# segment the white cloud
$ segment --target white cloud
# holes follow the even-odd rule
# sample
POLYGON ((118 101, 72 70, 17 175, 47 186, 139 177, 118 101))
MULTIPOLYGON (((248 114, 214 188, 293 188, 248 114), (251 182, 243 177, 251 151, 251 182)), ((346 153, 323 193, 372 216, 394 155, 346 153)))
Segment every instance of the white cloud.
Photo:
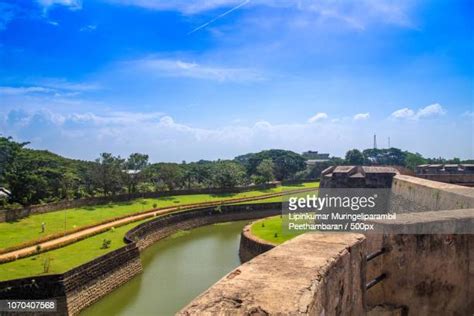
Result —
POLYGON ((15 87, 1 86, 0 89, 0 95, 24 95, 34 93, 49 93, 54 92, 54 90, 49 88, 37 86, 23 87, 15 87))
POLYGON ((408 108, 403 108, 393 112, 391 115, 391 117, 399 119, 406 118, 410 118, 414 116, 415 114, 416 113, 412 110, 408 108))
POLYGON ((397 121, 379 122, 372 120, 361 126, 350 117, 336 123, 326 120, 314 124, 306 123, 273 123, 263 120, 252 123, 232 123, 220 122, 208 127, 198 127, 192 124, 181 122, 177 119, 159 112, 83 112, 79 110, 71 114, 49 110, 21 110, 15 109, 5 113, 0 109, 0 134, 11 136, 20 141, 32 141, 32 147, 40 149, 48 149, 72 158, 93 159, 101 152, 111 152, 125 157, 132 152, 142 152, 150 154, 153 161, 173 161, 226 158, 231 158, 239 154, 271 148, 282 148, 301 152, 310 149, 328 152, 339 157, 350 148, 370 148, 374 131, 381 137, 389 135, 398 148, 421 152, 427 156, 464 157, 472 157, 472 151, 469 132, 473 130, 470 121, 463 120, 453 132, 455 137, 446 134, 445 130, 451 125, 444 122, 427 121, 422 128, 416 125, 409 125, 401 130, 397 121))
MULTIPOLYGON (((410 0, 404 0, 395 2, 388 0, 363 0, 355 2, 351 1, 313 0, 253 0, 248 2, 248 6, 264 6, 274 8, 279 8, 286 11, 295 10, 313 15, 313 20, 316 19, 323 22, 326 20, 334 20, 345 24, 356 29, 363 30, 366 26, 375 22, 389 24, 393 24, 406 27, 411 27, 412 23, 409 14, 414 2, 410 0)), ((198 0, 177 0, 173 1, 165 0, 105 0, 112 4, 125 5, 136 6, 148 9, 155 10, 177 11, 189 15, 198 14, 207 11, 219 9, 223 10, 227 9, 231 9, 246 2, 242 0, 210 0, 206 1, 198 0)))
POLYGON ((370 118, 370 113, 368 112, 366 113, 359 113, 355 115, 354 115, 353 119, 356 120, 366 120, 370 118))
POLYGON ((233 6, 237 5, 243 1, 239 0, 210 0, 206 1, 198 0, 176 0, 172 1, 166 0, 105 0, 111 3, 122 5, 136 6, 148 9, 154 10, 173 11, 177 11, 186 14, 196 14, 201 12, 215 9, 220 8, 224 8, 233 6))
POLYGON ((91 32, 96 30, 97 29, 97 25, 91 24, 83 26, 78 30, 81 32, 91 32))
POLYGON ((310 123, 314 123, 318 121, 324 120, 328 118, 328 116, 327 114, 323 112, 320 112, 316 114, 308 119, 309 124, 310 123))
POLYGON ((53 89, 59 90, 78 91, 80 92, 96 90, 100 89, 100 85, 95 83, 85 82, 71 82, 65 79, 59 78, 43 78, 43 79, 35 81, 35 84, 53 89))
POLYGON ((177 59, 147 58, 127 62, 124 64, 130 66, 132 71, 144 71, 157 76, 183 77, 199 79, 204 79, 222 81, 258 81, 263 80, 263 76, 256 70, 246 68, 224 67, 213 65, 204 65, 193 62, 184 61, 177 59))
POLYGON ((468 111, 464 112, 462 116, 473 118, 474 118, 474 111, 468 111))
POLYGON ((439 103, 435 103, 427 106, 423 108, 419 109, 416 115, 416 118, 420 118, 436 116, 444 115, 446 112, 439 103))
POLYGON ((37 0, 38 4, 43 7, 44 10, 48 10, 50 8, 54 6, 59 5, 66 7, 67 7, 72 10, 77 10, 82 9, 82 1, 80 0, 37 0))
POLYGON ((57 97, 60 96, 74 96, 86 91, 96 90, 100 88, 97 84, 87 83, 75 83, 60 79, 41 79, 43 80, 36 81, 35 85, 14 87, 8 86, 0 86, 0 95, 11 96, 19 96, 35 94, 52 94, 57 97))
POLYGON ((416 120, 431 117, 444 115, 447 112, 443 108, 439 103, 435 103, 419 109, 415 112, 414 110, 407 108, 403 108, 393 112, 391 115, 392 118, 399 119, 409 119, 416 120))

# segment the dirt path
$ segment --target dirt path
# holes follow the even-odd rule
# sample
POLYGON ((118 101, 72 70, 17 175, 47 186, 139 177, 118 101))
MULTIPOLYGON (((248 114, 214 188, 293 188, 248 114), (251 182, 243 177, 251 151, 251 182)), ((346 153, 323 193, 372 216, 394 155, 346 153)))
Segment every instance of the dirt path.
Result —
POLYGON ((188 210, 205 207, 209 207, 227 204, 232 204, 242 202, 260 200, 280 196, 284 194, 303 192, 314 190, 314 188, 306 188, 304 189, 287 191, 251 197, 224 200, 209 202, 205 202, 150 210, 118 219, 92 227, 64 235, 64 236, 55 238, 48 241, 41 242, 35 245, 26 247, 1 254, 0 255, 0 263, 4 263, 32 255, 37 253, 38 244, 42 252, 59 248, 103 232, 113 227, 117 227, 140 220, 170 213, 180 210, 188 210))

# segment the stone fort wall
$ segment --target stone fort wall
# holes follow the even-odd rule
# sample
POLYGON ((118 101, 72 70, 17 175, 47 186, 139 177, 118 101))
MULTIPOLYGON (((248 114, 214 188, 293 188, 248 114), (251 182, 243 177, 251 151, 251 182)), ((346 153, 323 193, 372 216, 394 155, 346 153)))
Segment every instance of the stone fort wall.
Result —
MULTIPOLYGON (((328 315, 470 315, 474 310, 474 240, 472 231, 474 226, 474 189, 402 175, 393 175, 392 194, 407 200, 418 208, 405 213, 398 213, 396 222, 376 222, 385 226, 385 233, 365 235, 363 250, 353 250, 354 241, 347 240, 352 234, 304 234, 270 250, 264 249, 256 238, 249 236, 249 231, 243 232, 241 242, 248 257, 257 256, 231 272, 181 310, 180 315, 226 313, 234 315, 267 314, 328 315), (368 282, 382 276, 381 281, 370 287, 368 282), (343 304, 349 300, 345 295, 356 299, 351 306, 343 304), (351 287, 347 285, 351 282, 362 286, 351 287), (406 234, 399 234, 401 228, 405 229, 406 234), (330 255, 331 251, 338 251, 338 255, 330 255), (313 273, 307 273, 306 268, 310 268, 313 273), (442 230, 443 234, 431 233, 442 230), (331 236, 336 244, 329 242, 331 236), (348 272, 342 277, 340 271, 348 272), (349 257, 341 247, 350 253, 349 257)), ((379 179, 369 179, 371 185, 385 185, 385 175, 379 179)), ((355 172, 355 182, 365 183, 355 172)), ((342 184, 348 180, 342 176, 342 184)))

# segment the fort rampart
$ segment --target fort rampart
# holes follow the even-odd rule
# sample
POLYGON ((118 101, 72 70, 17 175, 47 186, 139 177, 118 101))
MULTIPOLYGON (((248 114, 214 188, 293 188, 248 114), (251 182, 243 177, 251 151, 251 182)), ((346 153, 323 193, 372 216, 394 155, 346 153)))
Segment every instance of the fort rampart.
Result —
MULTIPOLYGON (((246 228, 242 233, 241 250, 247 259, 256 256, 230 273, 186 306, 179 314, 183 315, 225 313, 240 315, 261 314, 332 315, 471 315, 474 310, 474 238, 472 232, 474 221, 474 190, 460 186, 436 182, 404 175, 394 175, 391 191, 393 195, 406 200, 416 206, 411 210, 399 213, 395 222, 376 222, 384 226, 384 233, 368 234, 363 238, 350 234, 337 234, 307 233, 269 250, 246 228)), ((385 185, 385 178, 365 180, 353 173, 355 182, 385 185)), ((352 181, 350 176, 338 175, 335 181, 346 184, 352 181)), ((328 176, 325 180, 334 184, 328 176)), ((397 204, 402 211, 403 204, 397 204)), ((353 172, 352 167, 346 170, 353 172)))

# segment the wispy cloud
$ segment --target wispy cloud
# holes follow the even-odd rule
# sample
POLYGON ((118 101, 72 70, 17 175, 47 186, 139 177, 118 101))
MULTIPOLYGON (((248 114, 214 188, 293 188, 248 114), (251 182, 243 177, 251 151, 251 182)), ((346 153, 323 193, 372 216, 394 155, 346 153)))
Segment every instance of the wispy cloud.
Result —
POLYGON ((295 10, 312 15, 312 20, 318 20, 323 22, 326 20, 333 20, 344 23, 350 27, 361 30, 365 29, 369 25, 375 22, 389 24, 393 24, 404 27, 412 27, 413 23, 410 18, 410 12, 413 6, 413 1, 409 0, 404 0, 395 2, 388 0, 363 0, 355 2, 351 1, 341 1, 321 0, 317 1, 309 0, 303 0, 299 1, 291 0, 255 0, 251 1, 227 0, 214 0, 210 1, 188 0, 169 1, 167 0, 106 0, 110 3, 122 5, 131 5, 153 10, 158 10, 177 11, 189 15, 197 14, 211 10, 228 8, 229 10, 207 23, 209 24, 244 5, 248 4, 253 6, 268 7, 286 10, 295 10))
POLYGON ((15 87, 1 86, 0 89, 0 95, 23 95, 35 93, 49 93, 54 92, 54 90, 49 88, 36 86, 24 87, 15 87))
POLYGON ((188 33, 188 35, 189 35, 206 27, 213 23, 217 20, 222 18, 236 10, 249 3, 251 1, 249 0, 245 0, 245 1, 232 8, 221 14, 217 16, 205 23, 195 28, 188 33))
POLYGON ((321 112, 318 113, 308 119, 308 123, 314 123, 323 120, 327 119, 328 117, 327 113, 321 112))
POLYGON ((68 8, 72 10, 78 10, 82 9, 82 0, 37 0, 38 4, 43 7, 44 12, 47 12, 51 7, 58 6, 63 6, 68 8))
POLYGON ((462 116, 467 117, 474 118, 474 111, 468 111, 464 112, 462 116))
POLYGON ((357 121, 360 120, 366 120, 370 118, 370 113, 368 112, 366 113, 359 113, 355 115, 354 115, 353 119, 357 121))
POLYGON ((130 70, 144 71, 157 76, 182 77, 200 79, 204 79, 222 81, 259 81, 263 79, 262 74, 255 70, 247 68, 229 67, 214 65, 209 65, 199 64, 195 62, 183 61, 178 59, 146 58, 127 62, 124 64, 132 68, 130 70))
POLYGON ((99 84, 89 83, 82 83, 70 82, 63 79, 46 78, 32 82, 29 84, 18 86, 0 86, 0 95, 11 96, 15 96, 47 94, 58 96, 71 96, 79 94, 83 92, 96 90, 100 88, 99 84))
POLYGON ((416 120, 424 118, 440 116, 445 114, 446 112, 442 106, 438 103, 435 103, 419 109, 415 113, 415 111, 409 108, 404 108, 394 111, 391 115, 392 118, 399 119, 407 119, 416 120))
POLYGON ((107 2, 120 5, 136 6, 148 9, 155 10, 172 11, 176 11, 180 12, 184 14, 194 14, 215 9, 235 6, 243 1, 239 0, 213 0, 209 1, 195 0, 177 0, 173 1, 165 0, 106 0, 107 2))
POLYGON ((81 32, 91 32, 96 30, 97 29, 97 25, 91 24, 83 26, 78 30, 81 32))

